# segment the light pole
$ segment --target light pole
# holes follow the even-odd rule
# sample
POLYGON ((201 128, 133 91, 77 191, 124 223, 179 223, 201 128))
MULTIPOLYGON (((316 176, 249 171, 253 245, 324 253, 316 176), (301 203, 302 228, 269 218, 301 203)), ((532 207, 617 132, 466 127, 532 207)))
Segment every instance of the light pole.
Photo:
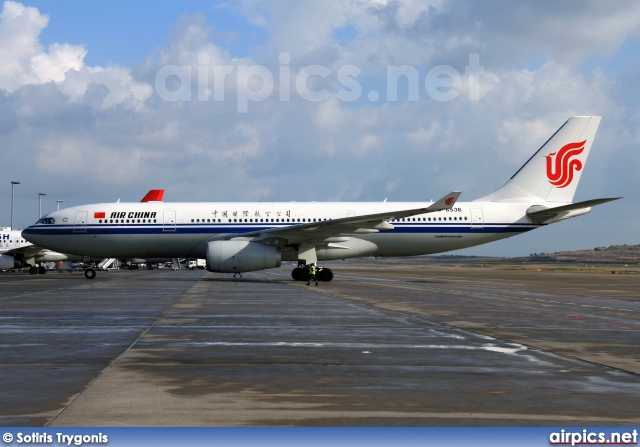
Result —
POLYGON ((61 203, 65 200, 56 200, 57 205, 57 209, 58 211, 60 207, 60 203, 61 203))
POLYGON ((11 230, 13 230, 13 220, 14 202, 14 185, 20 184, 20 182, 16 181, 11 181, 12 188, 11 205, 11 230))
POLYGON ((44 193, 38 193, 39 199, 39 208, 38 219, 42 218, 41 217, 41 202, 42 196, 46 196, 48 194, 44 193))

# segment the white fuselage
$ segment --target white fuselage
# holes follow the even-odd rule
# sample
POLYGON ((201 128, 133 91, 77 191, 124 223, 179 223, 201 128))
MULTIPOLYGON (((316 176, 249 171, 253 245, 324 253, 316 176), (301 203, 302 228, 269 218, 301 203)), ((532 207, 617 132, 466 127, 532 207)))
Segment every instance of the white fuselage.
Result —
POLYGON ((32 259, 37 263, 44 262, 71 261, 83 259, 79 256, 71 256, 35 246, 23 237, 20 230, 12 230, 9 228, 3 228, 0 232, 0 269, 9 269, 15 267, 16 258, 19 266, 24 261, 32 259))
POLYGON ((32 246, 33 244, 22 237, 20 230, 12 230, 9 228, 3 228, 0 232, 0 254, 12 251, 18 249, 32 246))
MULTIPOLYGON (((349 217, 425 207, 425 203, 389 202, 304 202, 191 203, 149 202, 145 203, 113 203, 79 206, 53 212, 45 216, 47 222, 30 227, 22 233, 29 241, 50 249, 83 256, 129 258, 168 257, 187 257, 204 258, 207 242, 220 236, 263 231, 267 229, 349 217)), ((373 230, 355 234, 343 232, 339 237, 331 237, 318 245, 318 260, 342 259, 361 256, 410 256, 444 252, 482 244, 519 234, 540 227, 527 219, 526 212, 531 203, 458 202, 452 209, 419 215, 392 221, 393 229, 377 231, 373 230)), ((283 247, 281 260, 297 260, 297 250, 292 247, 283 247)))

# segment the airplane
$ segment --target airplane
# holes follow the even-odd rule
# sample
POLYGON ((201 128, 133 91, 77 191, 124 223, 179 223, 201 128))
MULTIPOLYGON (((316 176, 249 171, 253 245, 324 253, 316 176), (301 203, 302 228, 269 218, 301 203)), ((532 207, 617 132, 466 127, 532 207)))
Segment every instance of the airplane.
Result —
MULTIPOLYGON (((41 264, 45 262, 83 262, 87 257, 54 252, 35 245, 23 238, 20 230, 13 230, 9 227, 2 227, 0 233, 0 270, 8 270, 16 268, 23 268, 29 266, 29 274, 42 274, 46 273, 46 268, 41 265, 36 267, 26 263, 33 259, 36 264, 41 264)), ((151 190, 140 202, 148 202, 161 201, 163 196, 164 191, 158 190, 151 190)))
MULTIPOLYGON (((36 246, 22 237, 20 230, 13 230, 9 227, 3 227, 0 231, 0 270, 7 270, 17 268, 22 268, 28 266, 27 261, 33 259, 35 263, 40 264, 47 262, 74 261, 83 261, 83 256, 69 255, 56 252, 36 246)), ((29 273, 34 274, 40 273, 42 274, 46 273, 45 267, 41 265, 39 267, 35 266, 30 266, 29 273)))
MULTIPOLYGON (((205 258, 208 271, 230 273, 254 271, 280 267, 282 261, 298 261, 298 266, 291 271, 294 280, 305 280, 305 265, 325 261, 367 256, 383 257, 424 255, 462 249, 514 236, 557 222, 588 213, 593 206, 616 200, 620 197, 589 200, 577 203, 572 201, 601 119, 597 116, 576 116, 568 119, 503 186, 487 196, 468 202, 457 203, 460 192, 454 191, 434 202, 310 202, 237 203, 223 202, 201 203, 164 202, 160 199, 143 203, 109 203, 78 206, 50 213, 22 232, 23 236, 33 243, 54 250, 91 257, 146 258, 205 258)), ((331 281, 334 275, 331 269, 325 268, 317 273, 318 280, 331 281)), ((96 272, 87 268, 85 277, 95 278, 96 272)), ((159 189, 149 193, 158 195, 159 189)))

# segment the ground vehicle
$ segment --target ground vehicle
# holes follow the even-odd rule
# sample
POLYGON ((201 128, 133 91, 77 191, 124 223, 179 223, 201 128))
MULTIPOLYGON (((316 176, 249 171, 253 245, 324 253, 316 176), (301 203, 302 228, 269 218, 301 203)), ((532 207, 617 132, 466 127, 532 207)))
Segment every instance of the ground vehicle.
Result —
POLYGON ((206 260, 204 259, 193 259, 187 261, 187 267, 189 270, 200 269, 205 269, 206 267, 206 260))

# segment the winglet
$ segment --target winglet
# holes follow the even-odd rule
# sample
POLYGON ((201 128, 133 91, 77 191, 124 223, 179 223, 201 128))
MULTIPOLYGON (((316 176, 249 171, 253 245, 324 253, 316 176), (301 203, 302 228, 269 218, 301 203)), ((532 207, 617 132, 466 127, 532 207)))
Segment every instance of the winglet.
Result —
POLYGON ((150 190, 144 197, 141 201, 142 202, 161 202, 164 194, 164 190, 150 190))
POLYGON ((428 212, 434 212, 452 208, 458 199, 462 192, 457 191, 453 191, 437 201, 430 205, 427 209, 428 212))

